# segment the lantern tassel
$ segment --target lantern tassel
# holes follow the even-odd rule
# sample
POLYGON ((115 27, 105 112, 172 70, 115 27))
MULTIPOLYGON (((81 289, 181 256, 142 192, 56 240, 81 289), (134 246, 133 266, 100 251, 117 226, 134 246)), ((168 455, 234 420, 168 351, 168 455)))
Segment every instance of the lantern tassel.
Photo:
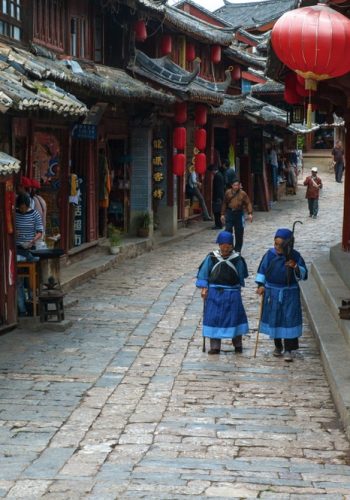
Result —
POLYGON ((309 101, 307 108, 307 127, 310 129, 312 125, 312 105, 309 101))

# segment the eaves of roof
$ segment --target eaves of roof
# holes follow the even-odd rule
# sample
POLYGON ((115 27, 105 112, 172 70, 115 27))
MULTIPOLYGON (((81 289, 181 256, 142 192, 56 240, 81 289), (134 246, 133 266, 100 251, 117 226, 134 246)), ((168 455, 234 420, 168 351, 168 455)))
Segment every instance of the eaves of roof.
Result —
POLYGON ((229 47, 224 49, 224 53, 228 58, 232 59, 237 62, 240 62, 248 66, 252 66, 258 69, 265 69, 266 65, 266 58, 257 56, 249 53, 245 50, 233 45, 229 47))
POLYGON ((7 175, 11 174, 16 173, 20 170, 20 161, 17 159, 3 152, 0 152, 0 175, 7 175))
POLYGON ((166 57, 155 59, 150 58, 141 51, 136 50, 135 55, 129 63, 128 68, 131 72, 149 80, 156 84, 164 87, 173 94, 179 95, 184 99, 195 101, 219 104, 223 101, 224 95, 228 88, 231 82, 231 75, 230 70, 226 72, 226 80, 222 82, 214 82, 208 81, 198 76, 199 70, 199 62, 194 66, 194 71, 190 73, 174 63, 170 58, 166 57))
POLYGON ((269 79, 266 83, 254 85, 251 89, 251 93, 254 95, 274 95, 278 94, 279 95, 283 94, 284 90, 284 84, 270 80, 269 79))
POLYGON ((0 44, 0 58, 28 79, 45 80, 52 80, 70 88, 78 95, 87 95, 97 98, 103 98, 107 101, 115 102, 117 100, 153 102, 159 104, 172 104, 176 99, 169 95, 133 78, 122 70, 101 65, 89 64, 81 64, 73 60, 54 60, 19 49, 10 48, 0 44))
POLYGON ((210 11, 201 5, 191 0, 181 0, 173 4, 173 7, 182 10, 181 7, 182 5, 187 4, 194 7, 194 8, 199 10, 204 13, 208 16, 213 18, 215 21, 215 19, 219 22, 227 26, 228 27, 230 27, 230 24, 216 16, 212 11, 210 11))
POLYGON ((167 5, 164 14, 164 22, 177 30, 203 42, 211 44, 218 44, 224 46, 229 46, 233 40, 234 34, 234 28, 221 28, 213 25, 195 17, 188 13, 171 6, 167 5))

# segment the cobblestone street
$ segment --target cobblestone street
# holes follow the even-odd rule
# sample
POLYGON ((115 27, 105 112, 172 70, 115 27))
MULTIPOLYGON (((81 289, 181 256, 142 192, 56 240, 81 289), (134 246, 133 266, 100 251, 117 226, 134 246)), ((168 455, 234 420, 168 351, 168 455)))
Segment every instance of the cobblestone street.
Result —
POLYGON ((201 498, 318 499, 328 496, 331 500, 350 499, 350 462, 349 445, 336 414, 315 341, 306 321, 300 349, 293 364, 271 356, 272 342, 261 335, 257 357, 253 357, 258 318, 259 302, 255 292, 254 278, 260 258, 272 242, 276 227, 291 227, 296 218, 304 223, 296 226, 296 246, 308 263, 341 239, 343 185, 334 183, 333 175, 323 173, 324 188, 320 201, 319 219, 309 219, 304 187, 300 186, 296 196, 289 196, 274 204, 270 213, 256 213, 253 224, 247 225, 243 250, 250 271, 243 297, 250 324, 250 334, 244 340, 244 354, 235 354, 229 342, 224 342, 221 356, 210 356, 202 351, 201 322, 202 304, 199 292, 193 285, 198 264, 215 245, 216 232, 208 229, 188 239, 168 245, 124 263, 77 288, 69 294, 69 301, 78 300, 65 312, 74 325, 65 332, 28 332, 17 330, 2 337, 0 380, 0 497, 34 499, 170 499, 201 498))

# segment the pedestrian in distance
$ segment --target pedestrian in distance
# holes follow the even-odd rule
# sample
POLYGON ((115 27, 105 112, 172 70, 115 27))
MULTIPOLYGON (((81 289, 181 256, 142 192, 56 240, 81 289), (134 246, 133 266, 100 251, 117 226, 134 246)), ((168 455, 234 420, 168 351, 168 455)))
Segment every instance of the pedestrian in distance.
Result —
POLYGON ((198 179, 197 174, 194 169, 191 169, 188 174, 187 179, 186 191, 186 195, 188 195, 190 199, 192 205, 193 197, 196 197, 199 203, 202 210, 202 217, 204 221, 211 221, 212 219, 209 214, 205 201, 200 189, 201 189, 202 183, 198 179))
POLYGON ((210 338, 210 347, 209 354, 220 354, 221 339, 228 339, 232 341, 236 353, 241 353, 243 348, 242 343, 242 335, 247 334, 249 330, 247 318, 241 296, 241 287, 245 285, 244 279, 248 276, 246 263, 242 257, 233 250, 233 233, 222 230, 217 237, 216 242, 220 248, 211 252, 205 257, 198 270, 196 286, 201 289, 201 296, 204 302, 203 323, 203 338, 210 338))
POLYGON ((302 314, 299 285, 299 280, 306 280, 308 275, 307 267, 300 253, 293 248, 294 244, 293 232, 286 228, 281 228, 276 231, 274 238, 274 247, 269 249, 264 255, 260 263, 255 280, 258 286, 257 293, 263 300, 260 324, 260 332, 265 334, 274 340, 275 348, 273 355, 277 357, 284 355, 284 360, 288 362, 293 361, 292 352, 298 349, 299 345, 298 339, 302 334, 302 314))
POLYGON ((334 163, 335 179, 337 183, 341 183, 342 181, 343 172, 345 167, 344 162, 344 151, 341 140, 337 140, 335 146, 332 150, 333 160, 334 158, 334 163))
POLYGON ((251 223, 253 219, 253 208, 247 193, 241 189, 241 182, 235 178, 229 189, 225 193, 225 194, 221 209, 221 222, 225 224, 225 231, 232 232, 234 228, 235 242, 235 251, 240 253, 243 245, 245 214, 246 211, 248 214, 248 219, 251 223))
POLYGON ((306 178, 303 184, 307 187, 305 196, 308 201, 309 217, 316 219, 318 214, 319 206, 319 196, 320 190, 323 186, 322 181, 320 177, 318 177, 318 171, 317 167, 312 167, 311 171, 311 175, 306 178))
POLYGON ((211 228, 214 230, 222 229, 223 225, 221 221, 221 208, 224 197, 225 191, 225 171, 223 167, 217 167, 217 165, 209 165, 208 170, 214 173, 213 177, 212 192, 212 209, 214 217, 215 225, 211 228))

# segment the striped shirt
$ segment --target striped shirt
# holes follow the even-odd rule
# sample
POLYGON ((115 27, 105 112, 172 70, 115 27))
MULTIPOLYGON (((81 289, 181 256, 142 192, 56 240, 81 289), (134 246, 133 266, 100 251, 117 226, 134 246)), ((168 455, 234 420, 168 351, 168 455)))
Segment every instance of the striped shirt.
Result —
POLYGON ((16 228, 16 244, 19 245, 24 242, 30 242, 35 237, 37 233, 43 233, 43 226, 41 217, 37 210, 29 209, 26 213, 22 214, 19 210, 16 210, 15 218, 16 228))

